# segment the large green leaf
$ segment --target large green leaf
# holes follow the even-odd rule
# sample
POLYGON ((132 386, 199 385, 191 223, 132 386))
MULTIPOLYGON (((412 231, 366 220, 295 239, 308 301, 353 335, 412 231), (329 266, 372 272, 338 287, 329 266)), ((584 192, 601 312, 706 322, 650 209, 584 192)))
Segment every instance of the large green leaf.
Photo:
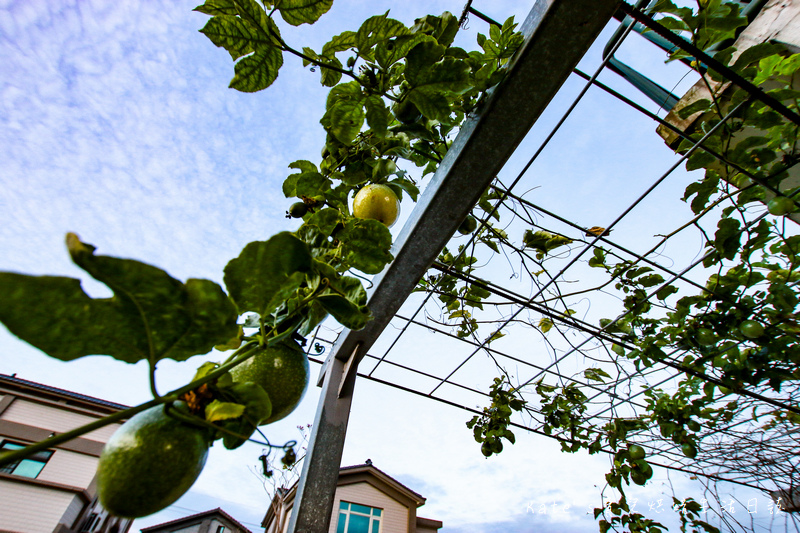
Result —
POLYGON ((283 63, 282 51, 274 47, 270 46, 258 49, 252 54, 241 59, 235 66, 235 75, 228 87, 244 92, 257 92, 270 86, 278 76, 278 72, 283 63))
POLYGON ((289 232, 280 232, 266 241, 257 241, 247 244, 238 257, 230 261, 224 269, 224 281, 234 302, 235 302, 240 314, 249 311, 255 312, 264 317, 273 312, 275 306, 274 297, 294 273, 308 271, 311 266, 311 257, 307 245, 289 232))
POLYGON ((392 240, 391 234, 386 226, 376 220, 366 219, 351 219, 337 235, 342 244, 342 255, 345 263, 367 274, 376 274, 381 272, 386 264, 392 261, 393 257, 390 251, 392 240))
POLYGON ((234 61, 241 59, 235 66, 235 75, 229 87, 245 92, 254 92, 264 89, 273 83, 283 62, 281 49, 282 43, 278 27, 259 4, 254 0, 215 0, 197 8, 200 12, 217 15, 210 19, 201 31, 216 45, 227 50, 234 61))
POLYGON ((217 284, 207 280, 189 280, 183 284, 158 268, 133 260, 94 255, 94 247, 80 242, 74 234, 67 236, 68 247, 74 262, 113 291, 113 298, 93 299, 83 291, 77 279, 47 276, 37 277, 11 273, 0 273, 0 319, 12 333, 55 358, 66 361, 93 354, 108 355, 131 364, 146 358, 154 362, 165 358, 184 360, 192 356, 209 352, 215 345, 229 340, 238 330, 236 323, 237 314, 231 302, 217 284))
MULTIPOLYGON (((421 60, 414 69, 404 71, 406 79, 415 89, 429 91, 447 91, 458 92, 469 87, 469 66, 465 61, 446 56, 442 61, 429 65, 421 60)), ((414 50, 428 44, 424 43, 417 46, 414 50)))
POLYGON ((358 49, 362 56, 370 56, 370 49, 378 43, 399 36, 406 35, 410 32, 403 23, 394 19, 388 18, 388 10, 385 14, 371 17, 363 22, 356 35, 356 44, 358 49))
POLYGON ((223 48, 228 51, 234 61, 241 57, 250 53, 253 51, 253 41, 259 40, 258 30, 246 22, 235 16, 216 16, 208 20, 200 32, 204 34, 217 46, 223 48))
POLYGON ((414 34, 412 35, 400 36, 392 39, 379 42, 375 48, 375 57, 379 65, 384 68, 388 68, 393 64, 403 58, 417 45, 424 42, 433 42, 434 38, 428 35, 422 34, 414 34))
POLYGON ((337 140, 346 145, 350 145, 361 130, 366 116, 363 105, 359 102, 341 101, 328 110, 323 118, 323 124, 337 140))
POLYGON ((347 50, 356 46, 356 33, 352 31, 346 31, 334 37, 323 46, 321 55, 327 57, 332 57, 335 53, 347 50))
POLYGON ((371 318, 371 314, 366 306, 358 306, 346 298, 336 294, 328 294, 317 297, 317 300, 327 312, 328 312, 342 325, 352 330, 357 330, 361 329, 368 323, 371 318))
POLYGON ((288 23, 294 26, 298 26, 305 23, 312 24, 316 21, 332 7, 333 0, 282 0, 276 3, 276 4, 283 19, 288 23))
POLYGON ((442 121, 450 115, 451 110, 449 101, 445 94, 441 92, 418 89, 413 89, 407 96, 408 100, 414 103, 420 112, 426 117, 430 119, 442 121))
POLYGON ((388 126, 392 118, 388 109, 382 99, 376 95, 372 95, 365 98, 366 119, 369 126, 375 134, 382 138, 384 137, 388 126))
POLYGON ((431 67, 443 58, 446 48, 433 40, 429 40, 418 44, 411 49, 407 55, 407 61, 404 73, 407 81, 413 86, 420 85, 419 81, 423 80, 431 67))

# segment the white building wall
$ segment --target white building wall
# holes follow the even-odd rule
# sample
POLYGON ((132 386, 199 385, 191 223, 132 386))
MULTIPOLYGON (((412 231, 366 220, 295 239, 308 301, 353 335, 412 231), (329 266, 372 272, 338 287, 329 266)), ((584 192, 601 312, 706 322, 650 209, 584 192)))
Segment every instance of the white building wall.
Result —
POLYGON ((334 508, 329 533, 336 533, 338 520, 340 502, 345 501, 382 509, 381 528, 381 533, 408 533, 409 509, 392 498, 366 482, 337 486, 335 497, 334 508))
POLYGON ((77 487, 84 489, 88 488, 95 474, 98 458, 66 450, 56 449, 53 454, 42 470, 37 479, 77 487))
POLYGON ((196 524, 179 530, 175 530, 173 533, 198 533, 200 530, 201 524, 196 524))
MULTIPOLYGON (((64 432, 96 420, 97 418, 21 399, 17 398, 0 416, 4 420, 41 428, 57 432, 64 432)), ((106 442, 117 428, 119 424, 113 424, 85 434, 83 438, 100 442, 106 442)))
POLYGON ((67 492, 0 480, 0 525, 3 530, 19 533, 52 533, 56 527, 65 511, 69 508, 75 495, 67 492), (25 509, 36 509, 36 513, 20 512, 25 509))
POLYGON ((72 501, 70 503, 59 522, 68 527, 72 527, 75 523, 84 507, 84 502, 78 495, 73 495, 72 501))

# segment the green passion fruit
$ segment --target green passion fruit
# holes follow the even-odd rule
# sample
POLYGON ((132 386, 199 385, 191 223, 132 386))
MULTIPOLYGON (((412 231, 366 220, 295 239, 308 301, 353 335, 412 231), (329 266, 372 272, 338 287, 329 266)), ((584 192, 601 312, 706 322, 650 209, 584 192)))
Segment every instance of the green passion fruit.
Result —
POLYGON ((291 218, 302 218, 308 211, 308 206, 303 202, 296 202, 291 205, 288 212, 291 218))
POLYGON ((471 234, 477 227, 477 221, 472 215, 468 215, 462 222, 458 228, 458 232, 463 235, 471 234))
POLYGON ((632 460, 640 460, 645 458, 646 453, 644 449, 639 445, 633 444, 628 447, 628 452, 632 460))
POLYGON ((407 99, 396 103, 392 107, 392 111, 398 121, 404 124, 413 124, 420 121, 422 118, 422 114, 414 103, 407 99))
MULTIPOLYGON (((180 498, 193 484, 202 471, 206 461, 209 446, 206 431, 181 421, 167 414, 165 405, 159 405, 135 415, 121 426, 107 442, 100 456, 97 471, 97 487, 100 503, 111 513, 119 517, 132 518, 147 516, 167 507, 180 498)), ((183 402, 176 402, 172 408, 187 412, 183 402)))
POLYGON ((744 320, 740 325, 740 330, 742 334, 746 337, 750 339, 755 339, 762 336, 765 331, 763 325, 758 322, 751 320, 744 320))
POLYGON ((259 348, 258 352, 248 360, 232 369, 231 374, 236 383, 251 382, 261 386, 267 393, 272 404, 272 413, 266 420, 262 420, 260 425, 268 424, 284 418, 292 412, 300 402, 307 388, 309 381, 309 364, 306 356, 300 346, 290 341, 271 346, 259 348))
POLYGON ((770 214, 777 216, 783 216, 796 210, 794 202, 791 198, 784 196, 777 196, 768 202, 767 207, 770 214))

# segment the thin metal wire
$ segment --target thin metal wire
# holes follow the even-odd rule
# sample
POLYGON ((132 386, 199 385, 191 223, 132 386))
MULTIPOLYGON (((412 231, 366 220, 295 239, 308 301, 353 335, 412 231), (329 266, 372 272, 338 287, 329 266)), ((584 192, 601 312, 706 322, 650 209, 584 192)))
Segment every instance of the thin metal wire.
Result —
MULTIPOLYGON (((417 316, 424 310, 444 276, 438 279, 409 319, 397 313, 396 318, 405 321, 400 331, 380 357, 367 355, 375 364, 368 373, 359 376, 466 410, 476 414, 481 412, 433 394, 445 384, 484 397, 489 395, 452 379, 456 372, 480 351, 499 356, 534 369, 538 372, 516 389, 527 386, 539 377, 549 375, 592 389, 595 394, 589 400, 590 404, 606 395, 610 399, 635 408, 644 408, 643 404, 636 401, 647 389, 622 395, 616 391, 617 385, 626 384, 630 387, 634 378, 664 372, 667 376, 648 387, 655 388, 677 378, 687 371, 676 358, 687 351, 679 348, 672 351, 661 363, 679 372, 673 373, 663 369, 642 369, 623 376, 622 369, 615 380, 604 387, 568 376, 559 371, 558 364, 574 354, 584 353, 583 346, 598 340, 634 349, 624 341, 584 321, 564 315, 552 308, 535 301, 568 272, 587 251, 598 247, 601 242, 644 263, 653 266, 672 277, 641 300, 648 303, 660 289, 680 280, 702 290, 709 290, 686 275, 702 263, 703 258, 694 261, 687 267, 674 271, 649 258, 673 233, 666 237, 645 254, 638 254, 602 236, 597 236, 589 242, 555 275, 547 282, 538 286, 534 296, 524 296, 496 284, 454 271, 449 267, 434 265, 437 270, 471 284, 482 285, 493 294, 507 300, 519 308, 502 322, 501 326, 481 342, 459 337, 445 330, 417 320, 417 316), (573 330, 577 329, 589 336, 559 356, 555 354, 552 362, 547 366, 541 366, 488 346, 488 342, 498 332, 507 327, 526 309, 536 311, 573 330), (475 350, 444 378, 386 359, 413 324, 443 334, 471 345, 475 350), (374 373, 383 363, 428 379, 434 379, 439 382, 430 392, 425 392, 374 377, 374 373)), ((713 129, 697 140, 629 99, 599 82, 597 78, 607 66, 607 56, 592 77, 576 70, 576 74, 587 81, 581 92, 548 135, 509 187, 493 186, 502 196, 480 222, 483 228, 494 213, 510 199, 521 203, 575 229, 581 227, 530 202, 512 192, 591 87, 597 87, 691 142, 693 146, 633 203, 616 218, 607 229, 611 229, 629 214, 632 209, 653 191, 698 149, 702 149, 733 169, 774 192, 780 191, 704 145, 705 141, 733 116, 748 101, 740 104, 717 123, 713 129)), ((752 391, 741 391, 746 395, 759 402, 769 403, 777 407, 800 413, 798 409, 752 391)), ((706 473, 692 471, 668 465, 660 465, 667 468, 740 484, 753 488, 759 487, 706 473)), ((589 419, 596 419, 616 408, 612 400, 605 403, 599 412, 592 412, 589 419)), ((720 434, 735 436, 734 428, 745 422, 737 422, 717 428, 720 434)), ((464 247, 460 255, 475 247, 476 231, 464 247)), ((544 432, 512 421, 513 426, 539 434, 544 432)), ((742 233, 762 219, 763 215, 745 225, 742 233)), ((680 455, 658 448, 660 454, 677 456, 680 463, 680 455)), ((698 374, 713 383, 722 384, 715 377, 698 374)), ((571 442, 553 435, 545 435, 562 442, 571 442)), ((710 459, 703 464, 719 467, 710 459)), ((530 414, 542 414, 531 408, 530 414)), ((564 296, 558 296, 557 301, 563 301, 564 296)), ((617 364, 616 360, 609 360, 609 364, 617 364)), ((623 43, 626 33, 616 47, 623 43)), ((696 219, 706 216, 704 211, 696 219)))

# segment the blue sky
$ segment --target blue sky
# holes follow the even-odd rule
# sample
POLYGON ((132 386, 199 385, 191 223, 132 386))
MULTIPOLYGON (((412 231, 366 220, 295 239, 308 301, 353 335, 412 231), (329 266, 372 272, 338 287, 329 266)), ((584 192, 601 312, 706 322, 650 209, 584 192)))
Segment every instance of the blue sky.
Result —
MULTIPOLYGON (((325 136, 319 123, 326 93, 314 75, 288 55, 276 83, 263 93, 243 94, 226 88, 233 71, 229 56, 198 32, 207 17, 191 11, 197 2, 178 1, 114 2, 108 0, 40 2, 6 0, 0 3, 0 243, 0 270, 78 277, 93 297, 109 294, 70 262, 62 240, 72 230, 103 254, 134 258, 159 266, 178 279, 201 277, 221 282, 223 266, 247 243, 296 226, 283 216, 290 203, 279 191, 290 161, 317 158, 325 136)), ((586 510, 599 504, 598 487, 608 463, 606 458, 561 455, 552 441, 524 434, 500 456, 485 461, 464 425, 470 414, 364 380, 357 387, 343 464, 358 464, 371 457, 375 465, 429 498, 419 515, 444 520, 444 531, 595 531, 586 510), (532 513, 543 504, 572 507, 563 515, 532 513)), ((639 171, 664 169, 675 158, 654 132, 654 126, 601 95, 593 95, 552 144, 553 157, 542 159, 531 171, 538 202, 587 226, 608 222, 624 204, 642 192, 639 171)), ((65 364, 51 359, 0 329, 0 372, 130 405, 148 398, 147 368, 93 356, 65 364)), ((260 448, 249 444, 232 453, 214 446, 207 467, 194 488, 173 507, 135 523, 137 529, 219 505, 249 526, 256 526, 266 510, 267 496, 255 471, 260 448)), ((281 26, 288 42, 319 49, 327 38, 385 11, 407 23, 426 13, 461 12, 463 1, 339 1, 318 24, 295 29, 281 26)), ((622 52, 628 62, 674 85, 685 72, 663 64, 663 56, 635 41, 622 52)), ((297 437, 295 426, 312 422, 319 391, 313 386, 294 415, 267 428, 270 439, 279 443, 297 437)), ((524 153, 536 145, 582 84, 573 76, 519 151, 524 153)), ((161 391, 186 383, 202 360, 221 360, 221 354, 210 354, 181 365, 164 361, 158 369, 161 391)), ((655 204, 637 210, 619 226, 617 235, 633 236, 655 217, 671 219, 674 210, 655 204)), ((501 20, 513 14, 522 22, 530 6, 526 3, 495 0, 474 6, 501 20)), ((650 487, 640 490, 642 502, 664 496, 668 477, 659 471, 650 487)), ((688 176, 667 185, 663 196, 673 202, 681 195, 688 176)), ((597 64, 610 27, 584 61, 586 71, 597 64)), ((469 48, 484 24, 473 18, 461 44, 469 48)), ((504 350, 531 350, 523 338, 506 338, 504 350)), ((603 80, 634 94, 611 74, 603 80)), ((432 351, 449 351, 436 339, 427 345, 432 351)), ((508 163, 508 176, 521 166, 520 159, 508 163)), ((702 243, 688 243, 691 256, 702 243)), ((482 388, 488 374, 474 378, 482 388)))

